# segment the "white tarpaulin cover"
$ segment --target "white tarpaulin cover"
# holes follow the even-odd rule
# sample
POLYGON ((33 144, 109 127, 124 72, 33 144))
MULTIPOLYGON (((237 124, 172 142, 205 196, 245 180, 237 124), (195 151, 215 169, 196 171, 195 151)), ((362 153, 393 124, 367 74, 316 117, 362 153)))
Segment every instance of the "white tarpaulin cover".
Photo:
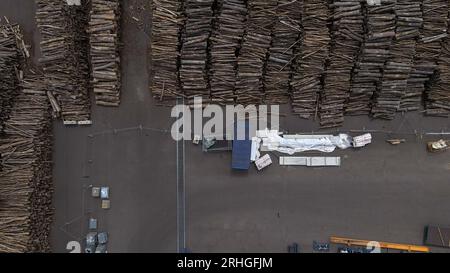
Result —
POLYGON ((363 147, 371 143, 372 141, 372 137, 370 133, 365 134, 360 136, 357 136, 353 138, 353 147, 358 148, 363 147))
POLYGON ((262 140, 261 147, 265 147, 265 150, 272 151, 277 151, 283 153, 292 155, 299 152, 312 151, 317 151, 329 153, 333 152, 337 147, 341 149, 346 149, 351 147, 351 143, 352 139, 349 135, 345 134, 340 134, 337 136, 326 136, 318 138, 293 138, 285 139, 279 135, 278 131, 265 129, 265 130, 257 131, 256 136, 262 140))

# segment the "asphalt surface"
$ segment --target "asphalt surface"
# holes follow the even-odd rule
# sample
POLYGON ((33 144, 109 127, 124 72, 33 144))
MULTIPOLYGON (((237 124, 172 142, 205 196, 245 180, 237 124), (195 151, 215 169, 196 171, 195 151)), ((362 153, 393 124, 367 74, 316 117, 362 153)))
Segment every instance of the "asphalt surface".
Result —
MULTIPOLYGON (((342 167, 336 168, 279 167, 276 154, 271 154, 274 164, 260 173, 253 168, 247 173, 236 173, 231 170, 231 154, 226 152, 204 154, 199 146, 185 142, 185 165, 184 194, 180 194, 177 160, 177 145, 166 131, 171 127, 170 108, 156 106, 148 91, 147 58, 149 23, 142 29, 128 17, 136 6, 137 1, 125 1, 123 32, 122 70, 123 76, 122 103, 119 108, 93 107, 93 126, 66 128, 57 120, 54 124, 54 152, 55 216, 51 241, 54 252, 67 252, 66 243, 73 240, 81 241, 86 233, 88 217, 98 218, 99 228, 110 233, 109 252, 174 252, 180 249, 180 235, 182 231, 186 248, 193 252, 285 252, 289 243, 298 242, 302 251, 312 251, 312 240, 325 241, 332 235, 364 239, 416 244, 422 244, 424 225, 450 226, 450 182, 450 153, 431 155, 425 151, 425 141, 439 137, 424 136, 424 132, 449 131, 449 119, 425 118, 416 113, 400 116, 394 122, 372 121, 366 117, 348 118, 342 131, 370 129, 384 132, 374 134, 374 143, 364 149, 339 151, 332 155, 342 155, 342 167), (111 208, 107 210, 100 209, 100 200, 90 197, 90 186, 110 186, 111 208), (384 140, 401 137, 408 141, 398 146, 392 146, 384 140), (180 228, 180 212, 184 213, 185 229, 180 228), (185 206, 179 207, 181 197, 185 206)), ((34 24, 34 2, 29 0, 1 0, 0 13, 21 24, 29 41, 33 41, 33 61, 39 55, 38 44, 39 37, 34 24)), ((318 131, 317 124, 290 116, 288 107, 283 107, 281 112, 288 115, 281 119, 281 128, 291 133, 318 131)))

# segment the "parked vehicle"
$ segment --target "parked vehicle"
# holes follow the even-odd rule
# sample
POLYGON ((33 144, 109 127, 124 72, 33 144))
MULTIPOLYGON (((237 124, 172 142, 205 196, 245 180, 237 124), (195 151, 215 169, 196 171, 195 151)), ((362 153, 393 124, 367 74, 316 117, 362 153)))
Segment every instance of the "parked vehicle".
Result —
POLYGON ((444 152, 445 151, 449 149, 450 149, 450 141, 441 139, 442 140, 436 141, 432 141, 427 143, 427 150, 432 153, 444 152))
POLYGON ((313 250, 315 251, 324 252, 328 252, 330 249, 330 244, 326 243, 322 243, 315 241, 313 241, 313 250))

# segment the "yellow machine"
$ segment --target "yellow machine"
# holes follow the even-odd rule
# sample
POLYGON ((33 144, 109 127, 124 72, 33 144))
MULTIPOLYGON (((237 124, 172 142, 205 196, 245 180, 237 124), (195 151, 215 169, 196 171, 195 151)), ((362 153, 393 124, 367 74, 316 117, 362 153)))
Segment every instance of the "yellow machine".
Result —
MULTIPOLYGON (((405 251, 412 252, 429 252, 429 248, 428 247, 415 245, 401 244, 384 242, 380 242, 376 242, 380 244, 380 248, 388 249, 392 249, 405 251)), ((338 237, 330 237, 330 242, 336 244, 341 244, 349 246, 361 246, 365 247, 372 241, 346 238, 338 237)))

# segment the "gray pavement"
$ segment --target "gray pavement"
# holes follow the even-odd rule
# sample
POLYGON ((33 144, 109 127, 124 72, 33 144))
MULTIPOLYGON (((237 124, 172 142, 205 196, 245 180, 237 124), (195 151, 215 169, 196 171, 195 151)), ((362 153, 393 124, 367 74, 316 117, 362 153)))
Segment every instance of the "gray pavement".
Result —
MULTIPOLYGON (((326 241, 330 235, 344 236, 365 239, 421 244, 424 226, 428 224, 450 226, 450 175, 450 154, 429 155, 425 149, 425 142, 432 137, 422 137, 419 132, 449 130, 449 119, 427 118, 413 113, 392 122, 372 121, 365 117, 349 117, 342 131, 368 129, 394 132, 374 134, 375 142, 363 150, 347 150, 334 153, 343 157, 342 168, 325 168, 279 167, 276 154, 271 154, 274 164, 260 173, 253 168, 247 173, 231 172, 231 153, 203 154, 200 147, 185 142, 185 194, 186 226, 185 235, 186 247, 193 252, 285 252, 288 244, 298 241, 302 251, 311 251, 312 240, 326 241), (391 147, 384 139, 393 137, 407 138, 407 143, 391 147)), ((147 60, 148 36, 129 20, 125 20, 123 28, 123 78, 122 103, 119 108, 93 107, 93 126, 82 128, 68 128, 55 121, 54 130, 55 143, 54 148, 55 219, 51 237, 53 250, 57 252, 66 252, 66 243, 71 240, 81 240, 86 231, 88 217, 93 216, 99 218, 99 226, 110 233, 109 251, 114 252, 177 252, 177 167, 176 144, 167 133, 150 129, 167 130, 171 124, 169 108, 156 106, 148 91, 147 60), (100 202, 89 196, 89 185, 106 185, 111 187, 111 210, 100 210, 100 202)), ((0 13, 21 24, 29 41, 33 41, 35 57, 39 55, 34 18, 34 2, 29 0, 1 0, 0 13)), ((288 107, 283 107, 282 112, 288 115, 281 120, 281 128, 292 133, 318 131, 317 125, 310 121, 304 121, 290 115, 288 107)), ((135 1, 125 1, 125 16, 135 1)))

